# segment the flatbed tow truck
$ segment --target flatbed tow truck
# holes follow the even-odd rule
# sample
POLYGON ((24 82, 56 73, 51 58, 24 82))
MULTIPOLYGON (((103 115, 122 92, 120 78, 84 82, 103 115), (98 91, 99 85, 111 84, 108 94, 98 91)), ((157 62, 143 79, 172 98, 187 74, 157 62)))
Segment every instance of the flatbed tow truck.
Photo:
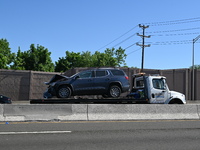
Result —
POLYGON ((165 104, 186 104, 185 95, 181 93, 173 91, 170 91, 167 85, 166 81, 166 77, 158 75, 145 75, 145 73, 141 73, 133 75, 132 81, 132 85, 130 93, 123 97, 115 98, 105 98, 97 96, 93 96, 96 98, 91 98, 79 97, 60 99, 61 98, 52 99, 54 98, 48 99, 34 99, 30 100, 31 105, 32 104, 42 104, 40 103, 49 104, 53 104, 74 103, 124 103, 134 103, 165 104))

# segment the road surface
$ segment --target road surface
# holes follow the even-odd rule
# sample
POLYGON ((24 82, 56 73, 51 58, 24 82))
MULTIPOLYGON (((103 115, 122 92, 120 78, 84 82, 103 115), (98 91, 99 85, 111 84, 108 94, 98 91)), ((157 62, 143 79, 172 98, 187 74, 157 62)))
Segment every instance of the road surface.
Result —
POLYGON ((181 120, 177 121, 171 120, 165 120, 163 121, 113 121, 87 122, 80 121, 82 122, 0 122, 0 149, 3 150, 159 150, 174 150, 172 149, 181 150, 200 150, 200 121, 194 120, 181 120))

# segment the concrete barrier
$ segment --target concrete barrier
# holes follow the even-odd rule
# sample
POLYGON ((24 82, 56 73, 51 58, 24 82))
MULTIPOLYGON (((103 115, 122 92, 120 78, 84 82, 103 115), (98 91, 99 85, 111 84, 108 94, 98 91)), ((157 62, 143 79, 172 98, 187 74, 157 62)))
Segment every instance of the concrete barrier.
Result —
POLYGON ((4 106, 4 110, 3 115, 4 116, 2 121, 47 121, 52 120, 56 121, 61 120, 87 120, 87 105, 85 104, 78 105, 72 104, 61 105, 61 104, 52 105, 38 104, 40 105, 34 104, 36 105, 2 105, 4 106))
POLYGON ((195 104, 185 105, 174 105, 152 104, 34 104, 32 105, 28 104, 24 105, 16 104, 10 105, 0 105, 0 121, 87 121, 110 120, 139 120, 162 119, 193 119, 200 120, 200 105, 195 104))
POLYGON ((106 104, 98 105, 92 104, 94 105, 89 105, 88 110, 88 120, 130 120, 159 119, 199 119, 199 116, 197 110, 197 106, 195 105, 173 105, 153 104, 142 105, 140 104, 130 105, 118 104, 112 105, 106 104))
POLYGON ((200 105, 197 105, 197 109, 199 118, 200 120, 200 105))
POLYGON ((3 105, 0 105, 0 121, 3 121, 4 120, 3 111, 3 105))

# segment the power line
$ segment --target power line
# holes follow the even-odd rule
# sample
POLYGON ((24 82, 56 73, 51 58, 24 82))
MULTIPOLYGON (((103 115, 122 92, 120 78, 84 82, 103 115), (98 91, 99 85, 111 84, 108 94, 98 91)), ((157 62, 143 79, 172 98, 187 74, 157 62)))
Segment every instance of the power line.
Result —
POLYGON ((128 53, 127 55, 129 55, 142 49, 141 47, 133 51, 128 53))
POLYGON ((142 41, 143 40, 139 40, 139 41, 132 44, 126 47, 125 50, 126 50, 133 46, 142 41))
POLYGON ((136 32, 135 34, 134 34, 123 40, 117 44, 112 47, 115 47, 123 43, 137 34, 136 32))
POLYGON ((136 26, 132 28, 117 38, 107 44, 103 46, 96 51, 98 51, 106 47, 119 39, 133 30, 138 26, 136 24, 136 26))
POLYGON ((163 34, 151 35, 152 36, 179 36, 182 35, 180 36, 185 35, 190 35, 199 34, 199 32, 194 32, 196 33, 186 33, 172 34, 163 34))
POLYGON ((190 30, 196 30, 200 29, 200 27, 195 27, 197 28, 189 28, 183 29, 171 30, 159 31, 149 32, 145 32, 149 34, 154 33, 159 33, 172 32, 178 32, 190 30))
POLYGON ((180 22, 170 23, 162 24, 150 25, 153 26, 157 26, 170 25, 181 24, 186 23, 199 22, 200 20, 193 20, 195 21, 190 21, 180 22))
MULTIPOLYGON (((145 42, 150 44, 153 45, 170 45, 185 44, 191 44, 192 42, 192 40, 184 40, 180 41, 169 41, 155 42, 145 42)), ((131 52, 127 53, 127 55, 129 55, 142 49, 141 47, 131 52)), ((125 48, 125 50, 126 50, 131 47, 135 45, 137 45, 135 44, 139 42, 137 42, 125 48)), ((195 43, 200 43, 200 41, 198 42, 195 43)))
POLYGON ((171 45, 184 44, 191 44, 192 42, 192 40, 182 40, 178 41, 168 41, 154 42, 155 43, 151 42, 147 42, 150 43, 153 45, 171 45))
POLYGON ((126 50, 135 45, 139 42, 141 41, 141 40, 137 42, 133 44, 132 44, 125 48, 125 50, 126 50))
MULTIPOLYGON (((156 31, 150 32, 146 32, 146 33, 151 35, 152 36, 179 36, 186 35, 199 34, 199 32, 190 33, 184 32, 186 33, 181 33, 167 34, 163 34, 161 33, 179 32, 195 30, 199 30, 200 28, 200 27, 195 27, 193 28, 188 28, 172 30, 156 31), (160 33, 162 34, 159 34, 160 33)), ((165 25, 180 24, 187 23, 198 22, 200 21, 200 17, 196 17, 196 18, 183 19, 179 20, 173 20, 169 21, 157 22, 147 23, 150 24, 152 26, 160 26, 165 25)), ((169 45, 186 44, 190 44, 193 42, 190 40, 184 40, 180 41, 172 41, 154 42, 145 42, 147 43, 151 43, 153 45, 169 45)), ((127 34, 136 28, 139 25, 137 25, 135 26, 120 36, 113 40, 107 44, 98 49, 98 51, 115 42, 126 35, 127 34)), ((113 47, 115 47, 121 44, 130 39, 137 34, 135 33, 130 36, 126 38, 120 42, 114 45, 113 47)), ((125 50, 126 50, 132 47, 137 43, 139 42, 136 42, 126 47, 125 50)), ((127 55, 129 55, 141 49, 141 48, 138 49, 128 53, 127 55)), ((146 22, 145 24, 147 24, 146 22)))
POLYGON ((166 25, 175 24, 184 23, 195 22, 200 21, 200 17, 195 17, 197 18, 190 18, 186 19, 176 20, 167 21, 159 22, 145 23, 146 24, 154 26, 157 25, 166 25))

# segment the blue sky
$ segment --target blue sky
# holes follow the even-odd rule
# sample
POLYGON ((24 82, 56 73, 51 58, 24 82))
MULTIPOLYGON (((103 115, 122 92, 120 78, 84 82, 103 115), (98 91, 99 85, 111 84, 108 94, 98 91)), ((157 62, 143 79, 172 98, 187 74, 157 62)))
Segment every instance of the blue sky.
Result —
MULTIPOLYGON (((55 62, 61 57, 65 57, 65 51, 72 51, 77 52, 90 51, 93 53, 96 51, 104 52, 105 49, 114 47, 117 48, 120 46, 126 50, 127 57, 126 62, 129 67, 141 67, 141 48, 134 43, 142 41, 136 33, 142 34, 142 31, 137 24, 150 25, 145 31, 147 35, 151 35, 151 38, 145 39, 146 44, 151 44, 150 47, 145 48, 145 55, 144 68, 151 69, 168 69, 187 68, 192 65, 192 39, 196 38, 200 33, 200 16, 199 12, 200 0, 194 0, 187 1, 177 0, 170 0, 166 1, 156 0, 85 0, 0 0, 0 8, 1 20, 0 29, 0 38, 4 38, 8 40, 12 52, 17 52, 19 46, 22 51, 27 51, 31 44, 41 45, 48 49, 51 53, 52 60, 55 62)), ((200 64, 200 39, 195 44, 195 64, 200 64)))

